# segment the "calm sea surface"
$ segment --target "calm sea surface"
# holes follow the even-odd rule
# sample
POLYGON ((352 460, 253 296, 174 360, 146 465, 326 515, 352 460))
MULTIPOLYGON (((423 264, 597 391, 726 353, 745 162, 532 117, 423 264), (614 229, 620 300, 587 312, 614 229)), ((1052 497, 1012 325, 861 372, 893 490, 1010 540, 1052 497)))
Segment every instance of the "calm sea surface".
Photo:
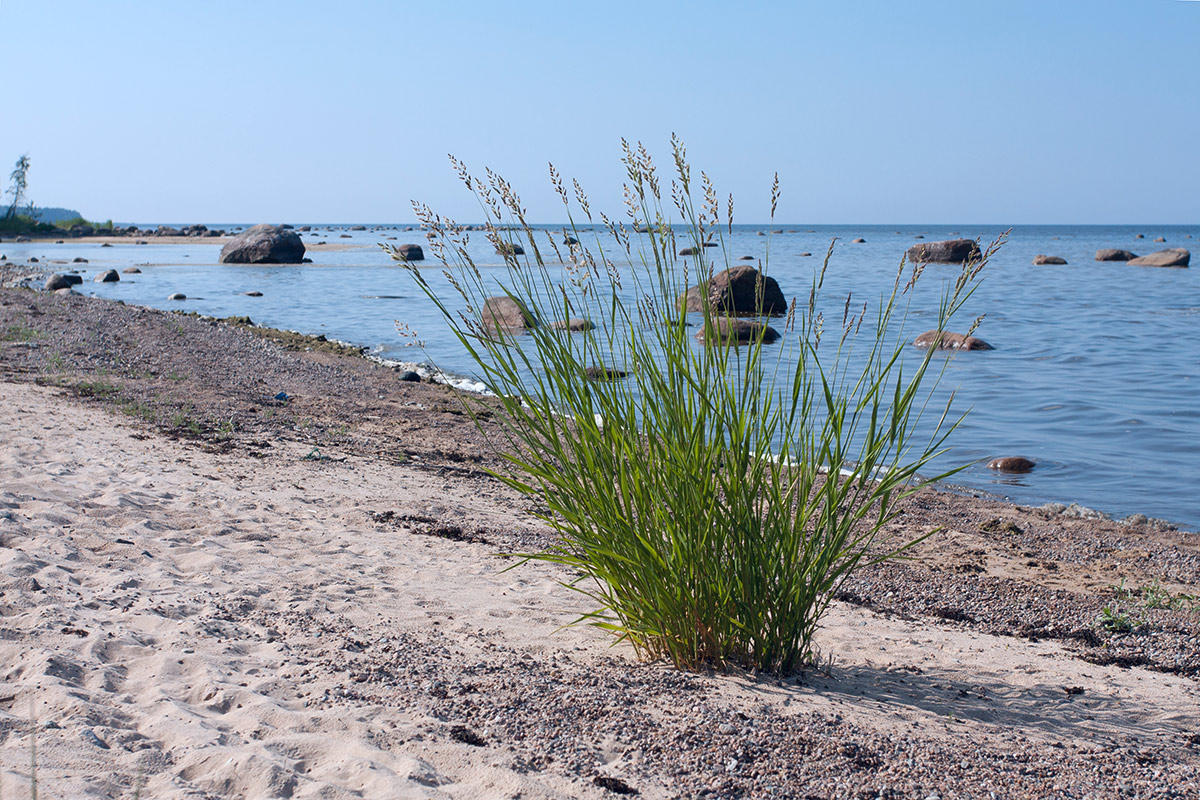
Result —
MULTIPOLYGON (((977 464, 955 477, 955 483, 1022 503, 1075 502, 1119 516, 1138 513, 1165 518, 1189 530, 1200 529, 1200 269, 1141 268, 1092 260, 1097 248, 1120 248, 1143 254, 1166 247, 1186 247, 1200 258, 1199 226, 1029 226, 1015 228, 955 329, 963 329, 975 315, 987 314, 977 333, 997 349, 952 355, 938 396, 957 390, 956 408, 972 410, 953 439, 953 452, 943 465, 1017 454, 1037 461, 1037 469, 1023 476, 1000 476, 977 464), (1068 266, 1031 266, 1036 254, 1063 256, 1068 266)), ((422 233, 387 227, 356 232, 323 226, 303 236, 314 264, 299 266, 218 266, 219 246, 199 240, 195 245, 78 244, 0 243, 0 252, 19 263, 32 255, 49 262, 88 258, 82 292, 154 307, 189 310, 215 316, 247 315, 260 324, 316 333, 370 347, 379 356, 405 361, 433 360, 441 369, 469 376, 474 369, 433 308, 408 277, 375 246, 381 240, 426 244, 422 233), (427 343, 427 355, 404 347, 393 326, 397 319, 410 324, 427 343), (99 270, 133 265, 143 270, 114 284, 95 284, 88 279, 99 270), (358 247, 325 252, 317 242, 358 247), (187 302, 166 301, 173 292, 186 293, 187 302), (253 290, 264 293, 258 299, 241 294, 253 290)), ((847 292, 860 304, 890 289, 902 253, 922 235, 926 241, 963 237, 991 241, 1003 228, 972 226, 773 226, 786 232, 771 236, 769 272, 788 295, 804 298, 832 238, 838 237, 826 282, 827 315, 835 329, 847 292)), ((956 266, 930 265, 907 326, 909 337, 935 326, 937 297, 943 280, 955 277, 956 266)), ((769 240, 753 226, 734 226, 730 254, 762 257, 769 240)), ((502 265, 480 233, 471 241, 480 264, 502 265)), ((434 285, 446 288, 432 260, 427 273, 434 285)))

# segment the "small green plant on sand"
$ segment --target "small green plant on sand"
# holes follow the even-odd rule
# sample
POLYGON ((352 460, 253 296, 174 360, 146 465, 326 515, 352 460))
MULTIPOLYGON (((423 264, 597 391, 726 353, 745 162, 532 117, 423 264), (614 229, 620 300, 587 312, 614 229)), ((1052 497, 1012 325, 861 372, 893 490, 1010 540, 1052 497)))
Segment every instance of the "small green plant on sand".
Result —
POLYGON ((200 423, 195 417, 196 412, 194 406, 188 404, 177 411, 171 416, 170 423, 171 428, 182 433, 185 432, 193 436, 199 436, 203 433, 203 429, 200 423))
MULTIPOLYGON (((625 146, 627 223, 595 215, 578 183, 569 189, 551 166, 552 185, 564 203, 569 223, 558 233, 532 227, 513 187, 489 170, 483 180, 452 162, 486 216, 485 234, 503 269, 477 266, 465 227, 414 203, 454 293, 441 297, 422 270, 385 245, 442 313, 472 358, 498 412, 483 431, 500 431, 496 444, 508 467, 496 473, 508 486, 538 498, 559 538, 547 551, 524 556, 564 565, 580 577, 570 585, 595 601, 595 610, 581 618, 628 640, 642 657, 668 659, 680 668, 743 668, 788 674, 812 662, 817 624, 839 588, 857 567, 899 554, 915 542, 880 537, 902 498, 944 475, 921 476, 958 422, 939 406, 919 438, 915 432, 941 370, 933 351, 906 359, 902 320, 923 265, 901 265, 873 311, 837 301, 839 320, 827 325, 821 292, 829 256, 807 285, 807 302, 792 300, 778 345, 766 326, 730 318, 701 290, 699 312, 676 300, 691 283, 710 284, 717 270, 734 266, 732 200, 723 205, 705 175, 695 183, 682 146, 675 140, 673 175, 665 185, 645 148, 625 146), (510 329, 486 297, 516 302, 524 319, 510 329), (742 324, 741 343, 727 333, 742 324)), ((998 243, 956 271, 943 288, 937 326, 945 328, 974 290, 985 261, 998 243)), ((759 280, 757 310, 763 311, 764 282, 759 280)), ((778 179, 772 191, 772 221, 778 198, 778 179)))
POLYGON ((1200 608, 1200 598, 1183 592, 1173 593, 1163 585, 1157 577, 1148 585, 1132 588, 1127 588, 1123 577, 1118 585, 1113 585, 1112 589, 1117 599, 1129 603, 1137 603, 1143 608, 1149 610, 1163 609, 1175 611, 1195 611, 1200 608))
POLYGON ((94 397, 102 399, 112 397, 120 392, 120 387, 106 381, 100 380, 93 381, 82 381, 75 384, 74 389, 77 394, 82 397, 94 397))
POLYGON ((46 337, 46 334, 30 326, 19 324, 15 324, 9 326, 0 333, 0 341, 7 342, 18 342, 29 343, 46 337))
POLYGON ((1114 605, 1103 607, 1096 620, 1096 627, 1111 633, 1128 633, 1134 629, 1134 624, 1130 616, 1114 605))

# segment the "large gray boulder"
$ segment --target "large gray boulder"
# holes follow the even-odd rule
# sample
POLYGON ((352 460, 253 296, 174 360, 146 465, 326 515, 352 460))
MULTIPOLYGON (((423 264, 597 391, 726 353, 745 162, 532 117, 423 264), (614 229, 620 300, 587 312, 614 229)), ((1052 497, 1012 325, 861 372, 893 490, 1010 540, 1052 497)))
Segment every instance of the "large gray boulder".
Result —
POLYGON ((1126 262, 1137 258, 1136 254, 1126 250, 1120 249, 1101 249, 1096 252, 1095 260, 1105 262, 1126 262))
POLYGON ((508 296, 496 296, 486 298, 481 315, 484 327, 487 331, 514 333, 522 332, 536 326, 536 320, 530 311, 521 303, 508 296))
POLYGON ((910 262, 927 263, 963 263, 980 255, 979 247, 975 241, 968 239, 956 239, 934 242, 924 242, 910 247, 907 252, 907 257, 910 262))
POLYGON ((1170 267, 1180 268, 1189 266, 1190 260, 1190 252, 1182 248, 1167 249, 1129 260, 1128 264, 1139 266, 1170 267))
POLYGON ((711 301, 713 314, 735 316, 780 316, 787 313, 787 302, 778 284, 773 278, 764 275, 754 267, 744 265, 730 268, 715 274, 709 282, 689 288, 677 298, 676 308, 692 312, 703 312, 705 296, 711 301))
POLYGON ((300 264, 305 254, 305 247, 297 233, 277 226, 262 224, 257 225, 234 237, 223 247, 219 259, 219 263, 250 264, 300 264))

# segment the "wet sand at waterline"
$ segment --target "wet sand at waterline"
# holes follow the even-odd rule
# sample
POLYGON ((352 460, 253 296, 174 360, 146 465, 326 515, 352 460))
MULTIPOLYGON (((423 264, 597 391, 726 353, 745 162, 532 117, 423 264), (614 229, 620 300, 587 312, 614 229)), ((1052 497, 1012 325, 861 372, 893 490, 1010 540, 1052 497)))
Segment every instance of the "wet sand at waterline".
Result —
POLYGON ((0 769, 6 798, 27 790, 32 724, 36 725, 40 792, 51 797, 131 797, 140 781, 142 797, 607 797, 635 790, 645 797, 1037 797, 1196 796, 1200 620, 1191 608, 1148 608, 1147 594, 1115 598, 1112 585, 1195 595, 1200 565, 1194 536, 930 490, 910 500, 891 533, 910 536, 944 525, 905 562, 862 571, 836 600, 817 638, 832 664, 782 681, 770 676, 689 674, 637 661, 630 649, 591 627, 560 628, 589 607, 560 583, 573 577, 551 565, 521 565, 495 554, 544 547, 552 536, 533 516, 534 507, 483 472, 499 463, 448 387, 400 381, 397 372, 333 344, 90 298, 0 289, 0 592, 0 769), (1106 606, 1131 617, 1134 632, 1112 632, 1096 622, 1106 606))

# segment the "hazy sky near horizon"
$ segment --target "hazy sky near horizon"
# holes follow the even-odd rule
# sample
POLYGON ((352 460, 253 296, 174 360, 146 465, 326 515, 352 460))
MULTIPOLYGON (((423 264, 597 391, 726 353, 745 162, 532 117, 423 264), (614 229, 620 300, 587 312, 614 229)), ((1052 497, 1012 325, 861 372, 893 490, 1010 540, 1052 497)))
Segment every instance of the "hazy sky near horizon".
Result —
POLYGON ((765 221, 774 171, 784 186, 778 219, 796 223, 1195 223, 1200 220, 1200 3, 1183 0, 845 0, 822 2, 539 2, 227 1, 195 3, 74 0, 0 0, 0 38, 9 81, 0 103, 0 168, 4 179, 19 155, 30 154, 29 195, 38 205, 74 207, 90 218, 134 222, 396 222, 413 220, 412 199, 466 222, 482 216, 446 163, 450 152, 478 171, 491 166, 517 187, 534 221, 560 222, 563 211, 547 180, 547 161, 584 183, 595 208, 621 215, 620 137, 644 142, 666 170, 672 131, 684 140, 695 171, 706 170, 721 194, 734 193, 738 222, 765 221))

